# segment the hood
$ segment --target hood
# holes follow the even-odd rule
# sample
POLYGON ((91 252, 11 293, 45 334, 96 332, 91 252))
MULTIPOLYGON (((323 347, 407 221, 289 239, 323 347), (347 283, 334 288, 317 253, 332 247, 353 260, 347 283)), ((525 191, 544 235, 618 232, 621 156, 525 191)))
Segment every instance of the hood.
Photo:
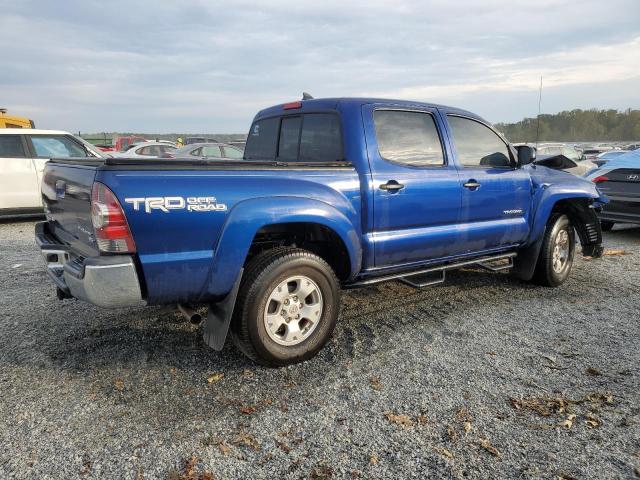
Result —
POLYGON ((577 167, 576 163, 563 155, 559 154, 560 155, 542 155, 537 157, 534 161, 535 165, 540 165, 554 169, 561 170, 569 169, 577 167))

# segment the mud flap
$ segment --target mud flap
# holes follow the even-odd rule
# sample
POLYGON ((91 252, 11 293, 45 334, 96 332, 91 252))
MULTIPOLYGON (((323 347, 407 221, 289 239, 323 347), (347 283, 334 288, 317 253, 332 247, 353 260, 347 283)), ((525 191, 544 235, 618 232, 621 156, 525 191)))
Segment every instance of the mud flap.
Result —
MULTIPOLYGON (((582 252, 583 256, 589 256, 595 258, 599 258, 603 255, 602 236, 601 226, 594 209, 588 207, 580 208, 569 205, 569 213, 573 225, 578 234, 582 247, 582 252)), ((547 226, 539 237, 540 238, 530 245, 518 251, 518 255, 514 260, 514 267, 511 273, 517 278, 524 281, 528 281, 532 279, 534 274, 547 226)))
POLYGON ((532 244, 518 251, 518 255, 514 258, 514 267, 512 270, 512 275, 517 278, 523 281, 530 281, 533 277, 537 263, 538 257, 541 249, 542 243, 546 230, 546 226, 540 239, 539 239, 532 244))
POLYGON ((223 348, 226 338, 233 313, 234 308, 244 269, 241 269, 232 289, 223 300, 217 303, 209 305, 208 315, 203 328, 203 338, 206 344, 213 349, 219 351, 223 348))
POLYGON ((583 256, 595 258, 600 258, 603 256, 604 250, 604 246, 598 244, 596 245, 591 245, 583 246, 582 248, 582 252, 583 256))

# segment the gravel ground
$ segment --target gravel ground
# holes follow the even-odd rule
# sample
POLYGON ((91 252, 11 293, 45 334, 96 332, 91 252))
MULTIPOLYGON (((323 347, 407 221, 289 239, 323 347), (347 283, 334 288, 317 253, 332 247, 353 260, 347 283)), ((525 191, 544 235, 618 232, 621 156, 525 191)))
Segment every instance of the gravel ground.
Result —
POLYGON ((265 369, 252 364, 228 344, 219 354, 204 347, 200 332, 168 308, 105 310, 72 300, 58 301, 33 241, 33 222, 0 223, 0 444, 0 478, 91 478, 182 479, 235 478, 422 478, 426 476, 460 478, 632 478, 640 475, 640 387, 639 382, 640 228, 615 229, 605 235, 606 247, 627 252, 597 260, 577 259, 569 282, 555 290, 518 283, 505 274, 467 270, 451 273, 446 284, 418 291, 396 282, 344 293, 342 314, 330 344, 313 361, 282 369, 265 369))

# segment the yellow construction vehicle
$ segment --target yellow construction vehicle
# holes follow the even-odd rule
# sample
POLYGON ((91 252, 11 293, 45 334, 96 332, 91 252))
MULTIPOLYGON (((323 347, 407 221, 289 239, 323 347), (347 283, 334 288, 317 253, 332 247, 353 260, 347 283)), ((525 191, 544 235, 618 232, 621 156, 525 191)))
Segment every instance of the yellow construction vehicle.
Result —
POLYGON ((7 110, 4 108, 0 108, 0 128, 35 128, 34 121, 27 118, 10 115, 7 115, 7 110))

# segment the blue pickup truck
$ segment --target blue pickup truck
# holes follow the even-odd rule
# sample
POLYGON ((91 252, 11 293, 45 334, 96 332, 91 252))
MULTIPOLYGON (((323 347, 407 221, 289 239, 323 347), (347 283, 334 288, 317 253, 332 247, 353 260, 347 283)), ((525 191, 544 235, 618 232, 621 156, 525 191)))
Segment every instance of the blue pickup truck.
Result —
POLYGON ((238 348, 252 359, 265 365, 278 366, 303 361, 315 355, 328 340, 339 316, 341 289, 398 279, 416 287, 442 282, 448 270, 473 265, 492 270, 510 270, 519 279, 553 287, 563 283, 571 271, 577 234, 584 254, 595 257, 602 255, 602 235, 596 212, 606 200, 592 183, 571 174, 532 164, 532 148, 515 149, 481 117, 460 109, 416 102, 375 99, 338 98, 302 100, 260 110, 252 123, 243 160, 84 158, 49 161, 44 172, 42 191, 47 220, 36 225, 36 238, 60 298, 74 297, 102 307, 177 304, 186 312, 195 305, 210 306, 203 330, 206 344, 221 350, 229 331, 238 348))

